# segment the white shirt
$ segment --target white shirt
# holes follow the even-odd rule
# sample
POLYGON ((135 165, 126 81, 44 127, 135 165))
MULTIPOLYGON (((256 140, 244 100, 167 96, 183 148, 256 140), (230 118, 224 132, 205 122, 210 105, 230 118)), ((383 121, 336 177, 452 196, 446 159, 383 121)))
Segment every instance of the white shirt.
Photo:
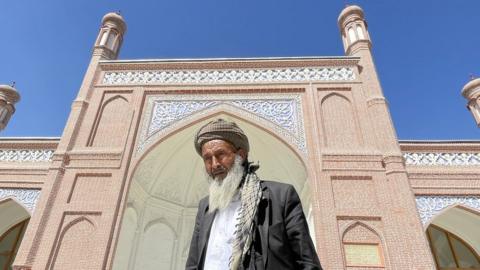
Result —
POLYGON ((215 218, 213 222, 208 243, 205 260, 204 269, 213 270, 224 270, 228 269, 229 262, 232 252, 232 248, 234 237, 235 226, 237 223, 237 219, 241 203, 237 194, 232 200, 232 202, 224 209, 217 211, 215 218))

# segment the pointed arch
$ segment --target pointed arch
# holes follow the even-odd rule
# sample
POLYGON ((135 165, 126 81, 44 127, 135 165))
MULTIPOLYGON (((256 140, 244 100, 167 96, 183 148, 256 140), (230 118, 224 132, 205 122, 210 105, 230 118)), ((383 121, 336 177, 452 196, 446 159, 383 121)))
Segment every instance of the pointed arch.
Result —
POLYGON ((130 110, 128 105, 129 101, 124 97, 120 95, 115 95, 108 98, 101 106, 97 114, 96 121, 87 146, 94 147, 120 147, 126 136, 129 122, 127 120, 130 114, 130 110), (112 133, 117 134, 117 136, 111 136, 112 133))
POLYGON ((358 220, 354 220, 343 226, 340 232, 344 258, 346 266, 384 267, 389 266, 389 260, 384 238, 377 228, 358 220), (369 258, 369 261, 358 261, 358 257, 356 256, 351 257, 351 254, 357 254, 359 251, 365 253, 365 258, 369 258))
POLYGON ((175 239, 177 234, 174 227, 166 218, 162 217, 149 221, 147 224, 146 223, 143 229, 143 232, 147 232, 150 228, 158 224, 162 224, 168 227, 172 232, 175 237, 175 239))
POLYGON ((474 249, 477 254, 480 254, 480 235, 478 232, 478 228, 480 228, 480 211, 461 203, 455 203, 446 207, 436 214, 425 226, 426 232, 430 226, 437 226, 457 236, 470 245, 474 249))
MULTIPOLYGON (((184 175, 179 179, 176 175, 172 175, 171 179, 155 186, 151 179, 158 177, 158 174, 153 174, 151 167, 157 167, 159 172, 165 168, 174 167, 185 166, 185 160, 191 160, 188 164, 189 168, 193 167, 201 167, 200 160, 193 147, 193 137, 196 130, 210 119, 214 119, 217 117, 230 118, 231 121, 235 121, 246 129, 247 137, 255 136, 256 140, 250 140, 256 142, 258 146, 251 147, 249 158, 252 161, 261 161, 263 165, 278 159, 278 154, 260 157, 254 155, 261 151, 257 149, 266 145, 273 145, 271 151, 274 151, 280 148, 285 152, 279 156, 290 156, 288 162, 284 162, 283 167, 291 167, 296 166, 294 171, 284 170, 284 174, 272 172, 275 177, 266 179, 285 179, 295 173, 302 172, 301 183, 293 183, 299 192, 311 186, 305 184, 308 177, 308 172, 305 157, 300 154, 292 145, 274 132, 266 127, 263 122, 255 122, 240 116, 233 111, 226 110, 225 106, 217 106, 214 111, 210 111, 209 114, 201 113, 193 115, 167 132, 156 138, 141 155, 132 161, 132 178, 140 178, 148 180, 150 184, 143 185, 145 190, 157 190, 158 187, 163 190, 161 196, 165 196, 170 197, 170 202, 177 203, 182 199, 178 197, 180 193, 169 192, 168 190, 175 189, 178 181, 185 177, 184 175), (175 164, 158 163, 157 161, 151 158, 151 155, 158 155, 159 147, 163 147, 168 140, 170 146, 161 153, 162 159, 166 159, 170 160, 169 155, 178 156, 180 149, 185 149, 185 145, 193 155, 175 164), (266 140, 266 136, 271 136, 275 140, 266 140), (148 163, 152 163, 148 166, 143 166, 148 163), (172 140, 176 142, 171 144, 172 140), (171 150, 176 147, 175 151, 171 150), (139 164, 143 164, 141 168, 139 164)), ((197 203, 205 194, 206 190, 202 188, 198 188, 199 193, 193 198, 197 203)), ((196 175, 202 177, 203 170, 195 169, 196 175)), ((265 170, 272 166, 263 166, 259 174, 264 174, 265 170)), ((187 186, 186 189, 192 189, 192 186, 187 186)), ((290 177, 299 180, 299 177, 290 177)), ((191 194, 187 192, 182 195, 191 194)), ((232 108, 229 104, 227 107, 232 108)))
POLYGON ((0 256, 0 267, 3 269, 9 269, 17 253, 25 231, 26 227, 28 223, 29 219, 26 219, 14 225, 5 232, 0 233, 0 245, 1 249, 0 256))
POLYGON ((359 126, 353 105, 349 98, 338 93, 330 93, 321 99, 320 106, 321 104, 321 115, 322 127, 325 133, 324 140, 325 147, 339 150, 348 150, 363 144, 360 134, 359 126))
POLYGON ((480 257, 479 253, 475 251, 474 247, 463 239, 450 231, 436 225, 432 224, 427 228, 427 236, 436 264, 439 269, 452 269, 458 267, 458 269, 480 269, 480 257))
POLYGON ((12 197, 7 197, 0 200, 0 236, 12 227, 21 222, 31 217, 31 214, 27 207, 20 202, 14 197, 10 196, 12 197))
POLYGON ((268 120, 260 117, 250 112, 233 106, 229 104, 220 104, 209 108, 198 111, 180 120, 173 123, 155 135, 152 140, 148 142, 146 147, 136 159, 138 163, 153 149, 159 144, 179 132, 205 120, 214 118, 223 114, 239 120, 244 121, 273 136, 293 151, 296 155, 302 161, 305 167, 306 161, 305 154, 299 149, 299 145, 295 143, 294 135, 284 131, 275 124, 268 120))
POLYGON ((383 241, 384 240, 382 235, 380 234, 376 228, 365 223, 361 221, 355 220, 356 221, 352 221, 343 226, 341 232, 340 230, 340 234, 342 238, 343 239, 346 234, 347 233, 352 229, 358 226, 364 228, 374 234, 378 237, 380 241, 383 241))
POLYGON ((480 196, 459 196, 437 195, 438 196, 430 195, 426 196, 416 196, 415 200, 416 200, 417 209, 420 218, 424 226, 424 229, 426 229, 430 223, 438 217, 442 216, 443 213, 448 212, 448 210, 458 207, 465 209, 476 214, 480 213, 480 196))
POLYGON ((10 196, 0 199, 0 205, 7 202, 12 201, 17 205, 23 209, 30 217, 32 213, 30 209, 28 209, 28 207, 14 196, 10 196))
POLYGON ((137 242, 137 232, 138 230, 140 217, 133 203, 132 202, 128 202, 124 211, 123 218, 124 216, 121 226, 123 232, 119 238, 117 248, 116 254, 114 258, 113 267, 112 269, 120 270, 124 270, 131 269, 130 266, 133 262, 132 250, 134 250, 137 242))
POLYGON ((156 269, 171 269, 173 266, 176 246, 176 238, 175 231, 170 226, 158 220, 147 225, 143 238, 139 246, 139 251, 136 257, 135 269, 155 270, 156 269))
MULTIPOLYGON (((260 177, 264 179, 278 180, 295 185, 299 193, 307 197, 311 190, 307 182, 307 163, 301 154, 295 146, 263 119, 255 120, 253 114, 248 113, 252 118, 247 117, 245 112, 226 103, 213 108, 199 112, 171 125, 163 130, 132 160, 128 188, 127 202, 138 202, 138 209, 143 209, 139 223, 144 224, 138 229, 135 244, 136 248, 131 250, 130 257, 130 266, 140 269, 161 265, 167 269, 175 269, 185 263, 195 220, 196 210, 199 200, 208 193, 208 185, 203 177, 204 166, 193 146, 194 134, 202 125, 218 117, 231 121, 235 121, 245 132, 249 138, 251 147, 249 158, 253 161, 261 160, 261 168, 258 172, 260 177), (163 241, 166 247, 164 262, 158 261, 158 253, 151 257, 148 250, 159 249, 155 245, 163 241), (277 176, 281 174, 285 175, 280 180, 277 176), (167 257, 171 258, 168 264, 167 257)), ((119 250, 125 250, 118 241, 116 250, 115 261, 119 256, 119 250)), ((122 228, 118 235, 120 240, 127 233, 122 228)), ((125 212, 121 218, 125 221, 125 212)))
POLYGON ((442 216, 452 209, 455 208, 464 210, 480 216, 480 210, 469 206, 465 204, 460 202, 456 202, 443 208, 432 216, 424 225, 424 230, 426 231, 429 225, 433 223, 436 219, 442 216))
POLYGON ((74 269, 76 266, 81 265, 87 269, 92 269, 96 266, 91 264, 94 262, 88 258, 91 256, 95 256, 98 251, 95 244, 95 234, 97 226, 91 219, 85 216, 81 216, 69 222, 62 230, 58 239, 54 255, 52 259, 52 269, 74 269))

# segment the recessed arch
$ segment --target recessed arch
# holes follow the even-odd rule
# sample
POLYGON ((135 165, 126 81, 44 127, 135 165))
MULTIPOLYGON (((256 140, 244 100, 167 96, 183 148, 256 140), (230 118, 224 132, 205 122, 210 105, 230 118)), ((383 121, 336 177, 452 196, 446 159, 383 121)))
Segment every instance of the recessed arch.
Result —
POLYGON ((266 118, 260 116, 241 108, 226 103, 222 103, 217 105, 200 110, 195 112, 169 124, 161 130, 149 135, 146 141, 145 146, 141 146, 140 156, 137 158, 140 159, 151 149, 157 144, 180 131, 206 119, 212 118, 216 115, 225 114, 242 120, 256 126, 275 137, 289 147, 305 162, 306 149, 303 126, 299 126, 295 132, 289 131, 266 118))
POLYGON ((327 148, 338 150, 349 150, 354 149, 363 144, 360 134, 358 119, 355 113, 354 105, 352 103, 350 99, 345 96, 338 93, 330 93, 321 99, 321 113, 322 127, 325 133, 324 139, 324 143, 327 148))
MULTIPOLYGON (((284 164, 284 168, 276 168, 280 170, 271 177, 265 176, 264 179, 278 180, 286 176, 290 179, 295 178, 302 178, 301 183, 293 183, 299 192, 303 189, 304 182, 308 178, 306 166, 306 162, 300 154, 286 141, 267 128, 242 117, 235 115, 228 111, 216 111, 208 115, 203 115, 193 118, 179 126, 175 130, 158 138, 133 164, 132 179, 133 183, 136 177, 140 177, 146 180, 151 184, 144 186, 143 190, 150 190, 156 187, 166 189, 177 186, 179 180, 192 177, 175 173, 165 174, 163 170, 180 166, 195 167, 197 170, 188 170, 189 172, 198 176, 203 177, 203 164, 194 149, 193 142, 193 137, 196 131, 204 124, 214 119, 221 118, 237 122, 241 128, 245 130, 250 139, 252 145, 249 160, 253 162, 260 161, 261 168, 258 175, 262 178, 262 170, 267 170, 268 166, 269 160, 283 156, 288 156, 289 160, 285 161, 280 160, 278 164, 284 164), (163 183, 155 183, 149 180, 158 176, 163 172, 163 178, 169 178, 163 183), (151 156, 160 156, 164 159, 172 161, 168 164, 160 162, 151 156), (257 152, 263 152, 275 152, 275 154, 270 156, 265 154, 259 157, 257 152), (179 153, 184 155, 184 160, 174 160, 173 159, 174 155, 178 157, 179 153), (269 150, 255 151, 265 145, 269 145, 269 150), (290 176, 300 171, 303 176, 290 176), (292 173, 292 164, 295 165, 296 170, 292 173), (282 153, 276 153, 276 149, 281 149, 282 153), (160 170, 150 170, 154 167, 160 170), (283 169, 290 166, 289 170, 283 169)), ((176 197, 177 194, 169 193, 172 197, 176 197)), ((175 198, 172 199, 174 203, 178 203, 175 198)), ((284 179, 288 182, 292 182, 292 180, 284 179)), ((273 174, 273 169, 268 170, 273 174)), ((202 190, 203 194, 207 190, 202 190)))
POLYGON ((430 225, 434 225, 444 229, 459 237, 473 248, 477 254, 480 254, 480 235, 479 231, 480 225, 480 212, 477 210, 461 204, 457 203, 443 209, 440 213, 438 213, 426 226, 426 230, 430 225))
POLYGON ((20 202, 14 197, 7 197, 0 200, 0 245, 1 249, 0 256, 0 268, 8 267, 12 264, 18 250, 31 215, 30 211, 20 202))
POLYGON ((128 202, 123 215, 124 219, 122 225, 122 234, 118 241, 118 248, 116 252, 118 255, 115 260, 113 265, 113 269, 121 270, 128 269, 134 263, 132 259, 132 252, 136 247, 131 243, 134 243, 139 229, 138 224, 140 218, 138 213, 132 202, 128 202))
POLYGON ((124 97, 120 95, 115 95, 110 97, 101 105, 96 117, 96 121, 87 145, 91 147, 117 147, 121 145, 126 135, 128 124, 127 120, 130 114, 130 110, 128 106, 129 101, 124 97), (117 133, 117 136, 111 136, 112 131, 113 132, 117 133))
POLYGON ((60 265, 66 269, 73 269, 77 265, 81 265, 86 268, 94 268, 95 266, 93 261, 88 258, 91 256, 96 256, 98 249, 95 244, 96 229, 97 227, 94 221, 92 221, 88 216, 80 216, 67 223, 65 227, 62 230, 58 238, 51 266, 52 269, 57 269, 56 265, 60 265))
POLYGON ((384 238, 377 228, 358 220, 354 220, 344 225, 340 230, 342 249, 346 266, 365 267, 388 267, 389 263, 389 260, 384 238), (359 260, 358 256, 353 254, 358 254, 359 252, 363 254, 364 259, 359 260))
POLYGON ((383 236, 379 233, 378 234, 378 229, 363 222, 356 220, 348 223, 341 228, 340 234, 342 239, 343 239, 346 234, 347 233, 352 229, 358 226, 364 228, 374 234, 379 238, 380 242, 384 242, 383 236))
POLYGON ((162 224, 168 227, 173 233, 176 239, 176 231, 174 227, 172 226, 170 221, 162 217, 160 218, 159 218, 152 220, 145 224, 144 229, 143 227, 143 232, 147 232, 149 229, 157 224, 162 224))
MULTIPOLYGON (((153 237, 161 240, 162 235, 156 235, 153 229, 157 228, 159 233, 166 230, 157 227, 161 225, 173 233, 173 238, 166 237, 173 242, 172 247, 174 254, 171 267, 177 267, 185 263, 191 235, 195 221, 196 210, 199 200, 207 194, 208 185, 204 177, 204 167, 203 162, 194 149, 193 137, 197 130, 206 123, 215 119, 223 118, 229 121, 235 121, 245 132, 249 138, 251 149, 249 156, 250 161, 260 161, 259 177, 266 180, 275 180, 292 184, 296 187, 304 206, 304 212, 310 208, 311 189, 308 179, 306 164, 302 157, 292 145, 283 138, 262 124, 234 113, 223 106, 221 111, 218 107, 207 115, 200 113, 177 125, 175 130, 166 132, 156 139, 136 161, 132 162, 133 167, 130 180, 128 194, 126 199, 129 203, 134 202, 141 211, 137 233, 134 242, 129 244, 138 248, 131 251, 130 257, 134 264, 130 263, 130 267, 138 266, 138 258, 152 258, 139 253, 146 251, 145 247, 153 243, 143 243, 153 237)), ((117 265, 118 251, 123 248, 118 246, 113 265, 117 265)), ((119 235, 120 240, 125 232, 121 229, 119 235)), ((126 221, 123 217, 122 224, 126 221)))
POLYGON ((343 99, 348 102, 351 103, 350 99, 348 98, 344 95, 337 93, 330 93, 326 95, 326 96, 321 99, 321 105, 323 105, 326 100, 333 97, 337 97, 343 99))
POLYGON ((29 219, 31 215, 30 211, 20 202, 16 198, 12 197, 8 197, 0 200, 0 235, 1 235, 13 226, 24 220, 29 219))

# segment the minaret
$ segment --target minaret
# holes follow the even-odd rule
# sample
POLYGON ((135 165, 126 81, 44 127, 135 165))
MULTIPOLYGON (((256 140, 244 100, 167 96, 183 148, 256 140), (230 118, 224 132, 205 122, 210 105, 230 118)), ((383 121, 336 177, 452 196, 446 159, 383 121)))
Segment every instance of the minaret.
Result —
MULTIPOLYGON (((97 81, 102 71, 101 62, 117 59, 126 29, 126 24, 122 16, 116 13, 108 13, 103 18, 93 49, 92 55, 76 98, 72 103, 70 114, 61 137, 51 161, 48 172, 45 178, 45 183, 42 187, 42 195, 37 204, 37 208, 40 215, 33 215, 29 223, 36 225, 28 228, 38 228, 34 229, 27 229, 16 257, 14 269, 39 269, 56 268, 52 266, 48 266, 49 262, 48 250, 44 247, 55 244, 55 239, 51 237, 56 234, 57 227, 62 222, 58 218, 64 211, 63 206, 57 206, 57 193, 62 194, 63 183, 70 180, 70 173, 76 175, 76 168, 67 168, 74 158, 72 153, 78 153, 78 149, 86 155, 88 159, 95 160, 98 155, 93 151, 84 151, 88 134, 88 127, 94 120, 86 118, 91 101, 97 81), (69 174, 65 177, 67 170, 69 174)), ((86 171, 88 166, 83 168, 86 171)))
POLYGON ((360 7, 353 5, 345 8, 341 13, 338 19, 338 23, 342 37, 346 55, 349 56, 358 57, 358 77, 359 85, 351 91, 360 91, 359 96, 366 98, 357 102, 366 102, 367 117, 363 119, 366 125, 373 129, 365 135, 369 137, 367 148, 374 153, 380 153, 382 157, 381 165, 383 172, 379 173, 371 171, 376 183, 376 196, 383 203, 379 208, 382 223, 385 229, 383 233, 385 244, 389 249, 383 254, 396 269, 434 269, 434 265, 423 228, 418 215, 414 194, 410 185, 403 157, 390 114, 378 77, 372 54, 372 44, 363 11, 360 7), (409 235, 408 242, 404 236, 407 230, 409 235))
POLYGON ((0 131, 4 129, 7 125, 11 117, 15 111, 15 103, 16 103, 20 100, 20 96, 16 89, 12 86, 6 85, 0 85, 0 131))
POLYGON ((117 13, 112 12, 105 15, 102 20, 102 25, 95 43, 94 51, 93 55, 100 55, 104 59, 117 59, 120 48, 122 44, 124 34, 126 30, 126 25, 124 20, 122 16, 117 13))
POLYGON ((477 79, 473 79, 464 86, 462 90, 462 94, 467 100, 468 101, 467 106, 474 118, 478 127, 480 127, 480 78, 475 78, 477 79))
POLYGON ((357 51, 363 49, 370 50, 371 46, 371 41, 367 29, 367 25, 364 19, 364 14, 362 9, 359 6, 353 5, 352 6, 348 6, 343 10, 339 16, 338 21, 346 54, 349 55, 356 55, 357 51))
POLYGON ((383 152, 385 156, 393 155, 400 156, 401 154, 396 135, 385 98, 378 78, 371 50, 372 44, 365 19, 363 10, 359 6, 353 5, 343 9, 338 18, 338 23, 340 30, 346 55, 359 57, 358 68, 363 92, 367 103, 369 116, 372 122, 375 132, 375 137, 376 149, 383 152))
POLYGON ((83 81, 77 96, 77 101, 82 100, 87 100, 90 94, 89 91, 93 82, 94 76, 99 70, 99 62, 102 60, 113 60, 117 59, 120 51, 123 40, 127 27, 124 18, 118 13, 110 12, 103 17, 101 26, 95 42, 91 59, 83 81))

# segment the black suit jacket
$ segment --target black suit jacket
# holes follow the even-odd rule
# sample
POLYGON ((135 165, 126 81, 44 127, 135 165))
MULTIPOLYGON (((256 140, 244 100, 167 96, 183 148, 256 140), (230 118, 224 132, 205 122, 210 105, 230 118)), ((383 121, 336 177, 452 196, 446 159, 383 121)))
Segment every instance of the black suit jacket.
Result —
MULTIPOLYGON (((269 269, 273 270, 290 269, 309 269, 322 270, 320 263, 310 236, 307 224, 298 195, 293 186, 276 182, 266 181, 261 181, 262 196, 255 220, 255 234, 248 262, 244 262, 241 268, 246 269, 269 269)), ((208 213, 208 196, 200 201, 186 266, 187 270, 202 270, 211 227, 216 213, 208 213)))

